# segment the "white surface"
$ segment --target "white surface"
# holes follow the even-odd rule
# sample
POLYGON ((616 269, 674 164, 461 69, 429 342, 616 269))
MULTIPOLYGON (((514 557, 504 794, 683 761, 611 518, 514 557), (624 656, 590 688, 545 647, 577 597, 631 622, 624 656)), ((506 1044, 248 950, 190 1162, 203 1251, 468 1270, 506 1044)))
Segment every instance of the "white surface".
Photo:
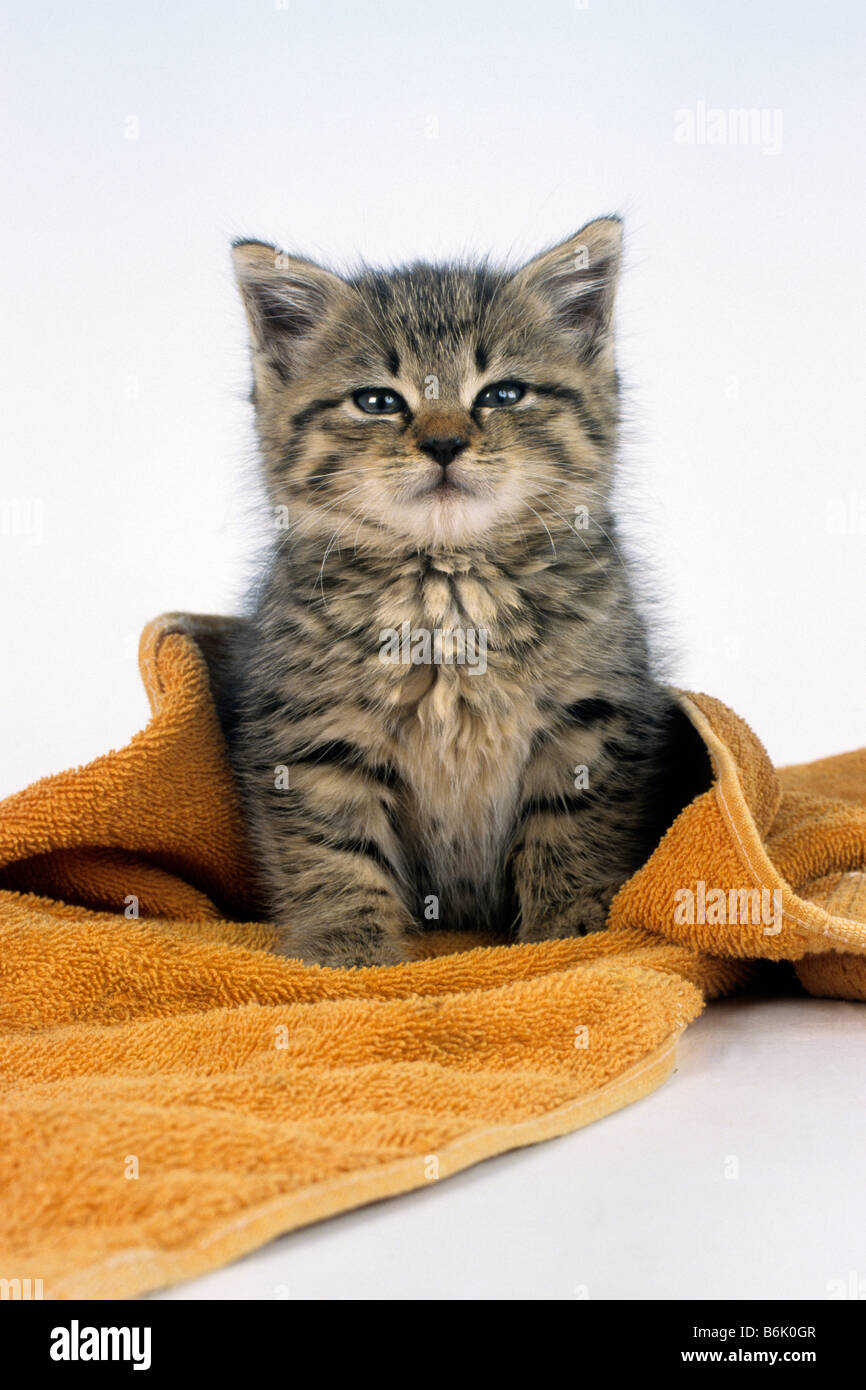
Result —
POLYGON ((854 1271, 866 1297, 866 1204, 863 1185, 866 1135, 866 1013, 862 1005, 820 1000, 744 998, 712 1004, 681 1040, 677 1070, 664 1086, 636 1104, 571 1135, 485 1162, 440 1184, 344 1215, 281 1239, 227 1268, 159 1295, 174 1299, 554 1299, 737 1298, 822 1300, 854 1271))

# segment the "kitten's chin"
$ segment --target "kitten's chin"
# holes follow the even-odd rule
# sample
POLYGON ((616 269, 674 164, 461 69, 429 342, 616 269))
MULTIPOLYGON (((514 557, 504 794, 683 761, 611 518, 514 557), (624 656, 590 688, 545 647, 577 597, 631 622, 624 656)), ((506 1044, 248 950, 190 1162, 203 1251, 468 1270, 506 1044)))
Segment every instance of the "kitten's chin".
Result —
POLYGON ((462 487, 451 485, 440 485, 411 502, 398 505, 391 521, 417 545, 451 547, 480 541, 493 530, 497 523, 503 520, 505 513, 501 502, 493 498, 476 496, 462 487))

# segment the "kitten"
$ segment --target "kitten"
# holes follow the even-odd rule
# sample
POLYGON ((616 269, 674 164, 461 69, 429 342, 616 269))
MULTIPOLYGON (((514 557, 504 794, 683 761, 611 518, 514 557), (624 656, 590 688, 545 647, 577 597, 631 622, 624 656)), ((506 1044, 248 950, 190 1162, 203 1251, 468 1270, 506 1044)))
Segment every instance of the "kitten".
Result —
POLYGON ((407 959, 407 936, 425 927, 489 927, 527 942, 600 930, 614 892, 645 859, 688 793, 666 791, 660 779, 677 716, 672 696, 654 677, 630 576, 617 549, 610 500, 619 413, 611 321, 622 237, 619 219, 605 217, 512 274, 481 266, 425 265, 344 278, 262 243, 237 242, 233 253, 252 338, 255 411, 277 536, 239 658, 239 711, 233 753, 269 917, 280 926, 282 953, 329 966, 387 965, 407 959))

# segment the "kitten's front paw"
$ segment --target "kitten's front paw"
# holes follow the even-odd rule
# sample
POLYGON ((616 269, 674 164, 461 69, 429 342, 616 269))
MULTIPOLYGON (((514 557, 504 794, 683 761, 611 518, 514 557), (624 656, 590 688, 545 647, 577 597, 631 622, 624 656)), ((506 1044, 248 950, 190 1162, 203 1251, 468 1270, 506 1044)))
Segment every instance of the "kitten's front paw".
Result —
POLYGON ((519 942, 523 944, 579 937, 604 930, 607 924, 607 910, 605 904, 593 903, 584 903, 578 910, 554 911, 531 922, 525 922, 520 925, 517 936, 519 942))
POLYGON ((404 963, 411 958, 404 944, 400 939, 384 933, 374 938, 339 932, 322 936, 318 941, 308 939, 301 941, 289 935, 282 936, 275 947, 275 953, 288 958, 299 959, 305 964, 321 966, 336 969, 346 969, 390 966, 404 963))

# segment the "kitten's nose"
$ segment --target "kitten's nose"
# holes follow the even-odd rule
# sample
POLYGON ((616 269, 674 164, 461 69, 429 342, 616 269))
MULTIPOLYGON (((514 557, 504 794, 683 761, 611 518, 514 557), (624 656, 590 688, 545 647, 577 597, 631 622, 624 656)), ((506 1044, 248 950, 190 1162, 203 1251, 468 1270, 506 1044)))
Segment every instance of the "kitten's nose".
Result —
POLYGON ((423 438, 419 441, 418 447, 437 461, 441 466, 446 467, 461 452, 468 446, 470 440, 461 436, 453 435, 448 437, 436 436, 430 436, 423 438))

